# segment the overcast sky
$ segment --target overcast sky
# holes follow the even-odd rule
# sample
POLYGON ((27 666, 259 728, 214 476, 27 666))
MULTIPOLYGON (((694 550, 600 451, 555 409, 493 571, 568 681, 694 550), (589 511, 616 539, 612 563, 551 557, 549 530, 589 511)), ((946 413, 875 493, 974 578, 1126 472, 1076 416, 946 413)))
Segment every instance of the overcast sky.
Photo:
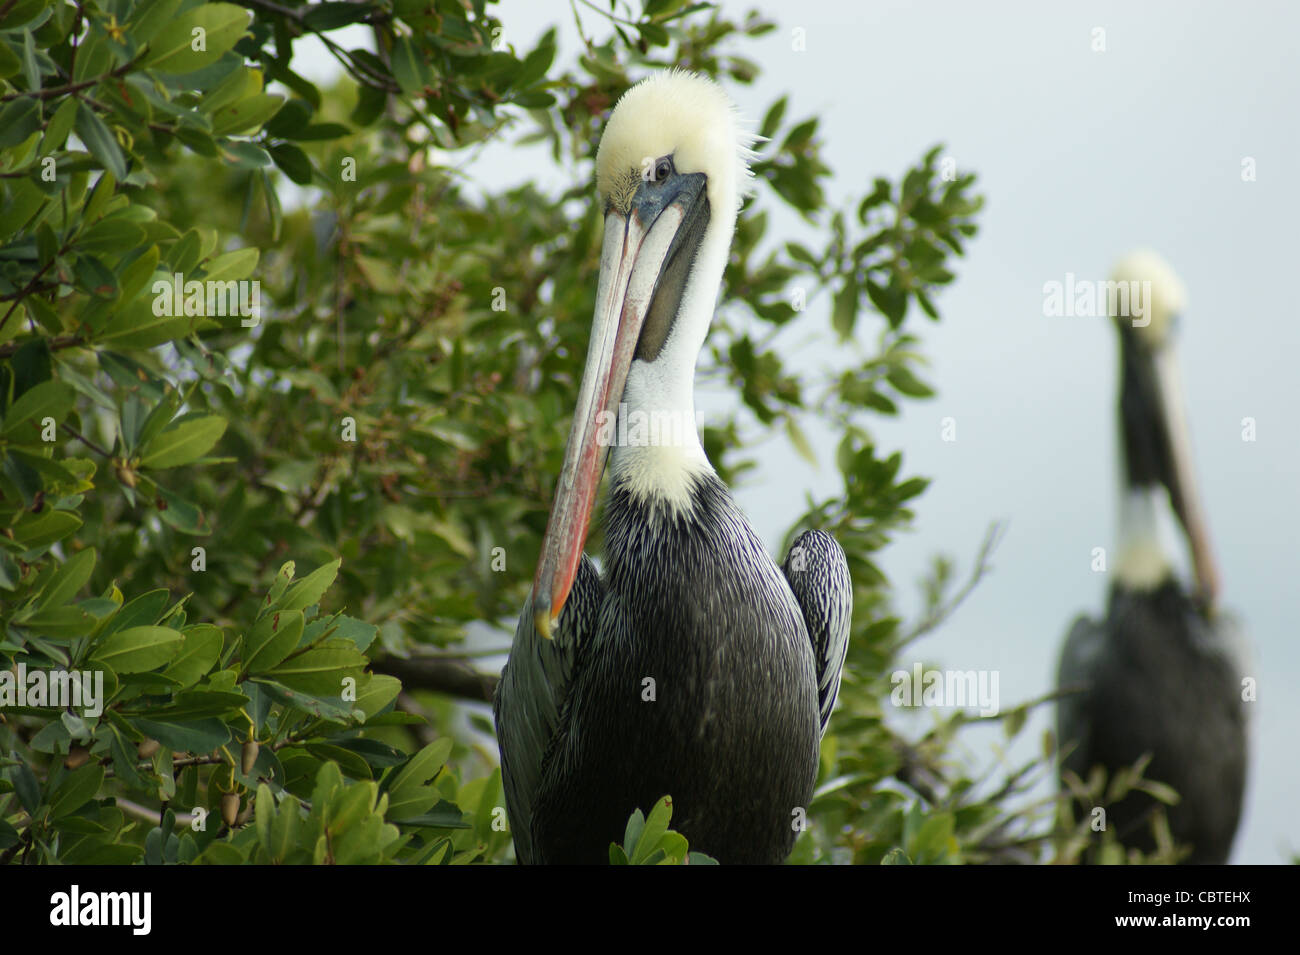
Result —
MULTIPOLYGON (((1089 568, 1093 547, 1113 547, 1117 500, 1115 332, 1107 319, 1045 317, 1043 284, 1067 278, 1105 280, 1115 259, 1133 247, 1150 246, 1172 262, 1190 291, 1179 348, 1198 474, 1223 580, 1223 601, 1244 620, 1258 659, 1259 690, 1247 806, 1232 861, 1277 863, 1300 849, 1297 817, 1300 645, 1290 606, 1300 594, 1300 449, 1296 421, 1300 324, 1289 286, 1300 250, 1300 77, 1293 45, 1300 32, 1300 6, 1281 3, 923 3, 802 0, 791 3, 721 3, 737 17, 756 5, 781 25, 774 33, 737 49, 765 70, 758 84, 729 91, 753 120, 782 92, 791 95, 787 118, 818 114, 836 200, 862 195, 875 175, 897 176, 932 144, 943 141, 961 170, 977 172, 988 203, 956 284, 940 297, 941 325, 917 324, 939 396, 874 427, 881 448, 903 450, 906 471, 935 478, 918 505, 915 530, 891 545, 882 562, 906 615, 918 609, 917 583, 935 553, 949 554, 966 570, 990 521, 1009 523, 993 571, 945 626, 913 647, 920 658, 952 669, 998 670, 1003 707, 1049 690, 1064 633, 1077 613, 1103 614, 1108 580, 1089 568), (939 439, 943 417, 956 419, 957 441, 939 439), (1242 441, 1242 419, 1256 420, 1257 440, 1242 441), (1242 181, 1246 159, 1254 160, 1255 181, 1242 181), (802 29, 805 51, 792 50, 794 29, 802 29)), ((769 445, 738 498, 771 548, 801 511, 802 492, 835 493, 832 434, 813 434, 824 466, 811 469, 778 444, 769 445)), ((575 58, 579 43, 568 0, 507 0, 496 8, 509 43, 526 50, 547 26, 558 25, 561 61, 575 58)), ((507 144, 483 154, 469 174, 494 191, 538 171, 507 144)), ((779 236, 807 235, 806 226, 769 196, 760 198, 779 236)), ((1033 758, 1049 716, 1042 712, 1007 758, 1015 764, 1033 758)), ((813 374, 836 357, 830 337, 800 350, 798 365, 813 374)), ((968 734, 971 759, 991 760, 999 735, 968 734)), ((587 32, 603 36, 601 17, 580 5, 587 32)), ((704 395, 704 413, 734 397, 704 395)))

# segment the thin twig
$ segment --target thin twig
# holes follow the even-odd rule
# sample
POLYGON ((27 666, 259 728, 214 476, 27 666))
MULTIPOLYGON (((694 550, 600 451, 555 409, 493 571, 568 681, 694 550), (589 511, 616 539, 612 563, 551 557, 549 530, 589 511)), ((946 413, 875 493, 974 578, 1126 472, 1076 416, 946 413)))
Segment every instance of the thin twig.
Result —
MULTIPOLYGON (((120 796, 115 798, 116 805, 126 813, 144 821, 161 826, 165 809, 153 810, 120 796)), ((189 827, 193 821, 193 815, 189 813, 175 813, 175 823, 178 828, 189 827)))
POLYGON ((900 639, 897 649, 901 649, 916 639, 937 627, 951 615, 969 595, 980 581, 991 569, 990 560, 1005 530, 1005 522, 995 521, 987 530, 969 577, 961 589, 948 601, 935 608, 920 620, 913 629, 900 639))
POLYGON ((63 431, 105 458, 112 458, 112 453, 86 437, 66 423, 62 425, 63 431))

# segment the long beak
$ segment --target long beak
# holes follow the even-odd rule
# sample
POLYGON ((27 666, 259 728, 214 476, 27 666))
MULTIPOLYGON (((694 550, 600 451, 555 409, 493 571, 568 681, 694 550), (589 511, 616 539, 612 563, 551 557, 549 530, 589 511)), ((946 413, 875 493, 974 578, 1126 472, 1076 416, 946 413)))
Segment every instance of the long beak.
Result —
POLYGON ((679 177, 684 182, 678 187, 668 184, 639 190, 628 215, 611 208, 606 217, 597 296, 591 338, 577 405, 533 587, 534 620, 537 631, 548 639, 569 595, 581 558, 617 412, 643 324, 662 268, 675 246, 675 238, 701 192, 691 177, 679 177))
POLYGON ((1189 427, 1187 422, 1179 369, 1171 342, 1154 354, 1153 362, 1166 439, 1166 469, 1165 482, 1173 509, 1187 536, 1199 592, 1207 608, 1215 605, 1219 588, 1219 578, 1210 543, 1208 529, 1193 470, 1189 427))
POLYGON ((1153 350, 1141 341, 1138 333, 1121 322, 1123 377, 1121 411, 1129 482, 1135 486, 1163 485, 1167 489, 1173 510, 1186 535, 1191 553, 1198 592, 1206 608, 1214 607, 1219 585, 1218 574, 1211 550, 1207 526, 1197 490, 1179 370, 1171 340, 1153 350))

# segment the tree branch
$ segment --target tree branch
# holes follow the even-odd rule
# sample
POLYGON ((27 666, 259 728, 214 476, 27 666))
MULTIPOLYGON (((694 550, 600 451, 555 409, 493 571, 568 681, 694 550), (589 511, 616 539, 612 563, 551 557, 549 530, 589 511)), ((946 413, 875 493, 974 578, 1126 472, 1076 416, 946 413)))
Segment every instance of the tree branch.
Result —
POLYGON ((372 670, 397 677, 407 691, 418 689, 428 690, 467 700, 491 703, 499 678, 494 675, 481 672, 463 663, 420 656, 405 658, 390 656, 372 662, 372 670))
MULTIPOLYGON (((58 336, 46 339, 50 351, 56 351, 79 346, 87 342, 79 335, 71 335, 69 336, 58 336)), ((0 346, 0 359, 9 357, 16 353, 26 342, 13 341, 0 346)))
POLYGON ((1005 531, 1005 523, 998 521, 991 524, 987 531, 969 577, 960 590, 948 601, 935 608, 917 623, 915 627, 898 642, 897 649, 901 649, 923 635, 933 630, 953 613, 991 569, 991 557, 1005 531))

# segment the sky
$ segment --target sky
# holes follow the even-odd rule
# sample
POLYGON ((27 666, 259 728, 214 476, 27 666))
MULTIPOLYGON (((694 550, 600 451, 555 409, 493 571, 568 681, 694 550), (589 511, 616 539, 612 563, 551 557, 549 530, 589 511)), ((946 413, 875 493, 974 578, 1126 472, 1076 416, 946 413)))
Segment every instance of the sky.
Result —
MULTIPOLYGON (((1138 246, 1156 250, 1175 267, 1190 292, 1178 343, 1197 474, 1221 573, 1223 604, 1243 621, 1259 665, 1247 802, 1231 861, 1278 864, 1299 850, 1300 641, 1288 607, 1300 592, 1300 443, 1298 436, 1300 325, 1285 276, 1296 273, 1300 214, 1300 77, 1294 53, 1300 6, 1281 3, 1052 3, 868 2, 724 3, 736 18, 755 6, 779 24, 777 31, 736 48, 764 69, 756 85, 728 90, 754 122, 777 96, 790 95, 789 118, 818 115, 833 202, 863 195, 876 175, 898 176, 932 144, 943 141, 960 170, 976 172, 987 203, 955 284, 938 297, 942 323, 915 323, 938 396, 872 425, 880 449, 903 451, 905 471, 934 478, 916 507, 915 527, 892 543, 881 560, 905 616, 920 609, 919 584, 935 554, 946 554, 967 570, 990 523, 1007 525, 990 574, 945 624, 908 649, 909 657, 955 669, 997 671, 1003 708, 1051 690, 1061 642, 1077 614, 1102 615, 1109 580, 1091 569, 1093 547, 1113 547, 1118 494, 1115 331, 1107 318, 1046 316, 1045 283, 1105 279, 1117 258, 1138 246), (940 421, 956 423, 956 441, 941 440, 940 421), (1246 418, 1254 420, 1255 441, 1242 440, 1246 418)), ((814 469, 774 441, 758 451, 759 469, 734 491, 758 531, 773 549, 802 510, 803 493, 834 494, 838 485, 830 430, 809 428, 822 465, 814 469)), ((576 57, 580 41, 566 0, 506 0, 495 7, 507 42, 526 50, 547 27, 557 26, 561 63, 576 57)), ((469 175, 496 191, 547 166, 523 161, 508 141, 477 156, 469 175)), ((1051 714, 1041 709, 1005 758, 1014 765, 1035 758, 1051 714)), ((810 376, 840 361, 829 335, 791 357, 810 376)), ((770 196, 759 197, 776 235, 798 240, 809 228, 770 196)), ((966 734, 967 755, 977 763, 990 761, 1000 734, 966 734)), ((704 415, 739 399, 705 392, 699 399, 704 415)), ((601 17, 579 4, 586 31, 602 35, 601 17)))

